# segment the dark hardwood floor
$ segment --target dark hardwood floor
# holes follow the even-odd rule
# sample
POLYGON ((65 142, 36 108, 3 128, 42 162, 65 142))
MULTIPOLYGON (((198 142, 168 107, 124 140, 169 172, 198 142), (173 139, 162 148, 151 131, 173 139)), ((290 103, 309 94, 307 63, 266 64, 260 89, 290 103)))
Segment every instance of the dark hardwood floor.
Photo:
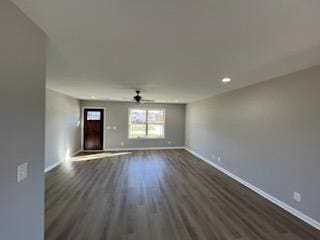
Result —
MULTIPOLYGON (((96 159, 74 162, 62 165, 49 172, 46 177, 46 240, 126 240, 234 240, 299 240, 320 239, 319 232, 223 174, 184 150, 160 150, 158 151, 136 151, 129 153, 114 154, 114 156, 96 155, 96 159)), ((89 159, 93 156, 84 156, 89 159)))

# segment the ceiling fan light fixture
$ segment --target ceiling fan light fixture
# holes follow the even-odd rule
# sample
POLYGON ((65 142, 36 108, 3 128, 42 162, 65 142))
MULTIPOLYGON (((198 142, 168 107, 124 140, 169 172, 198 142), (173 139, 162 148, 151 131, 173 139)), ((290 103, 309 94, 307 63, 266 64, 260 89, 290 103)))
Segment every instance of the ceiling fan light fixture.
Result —
POLYGON ((137 95, 133 97, 136 103, 141 103, 139 102, 143 99, 142 98, 139 94, 140 94, 140 90, 136 90, 137 95))
POLYGON ((144 99, 143 97, 138 94, 140 94, 140 90, 136 90, 137 95, 133 97, 133 99, 134 103, 138 104, 147 103, 145 102, 150 103, 152 103, 156 101, 154 100, 148 99, 144 99))

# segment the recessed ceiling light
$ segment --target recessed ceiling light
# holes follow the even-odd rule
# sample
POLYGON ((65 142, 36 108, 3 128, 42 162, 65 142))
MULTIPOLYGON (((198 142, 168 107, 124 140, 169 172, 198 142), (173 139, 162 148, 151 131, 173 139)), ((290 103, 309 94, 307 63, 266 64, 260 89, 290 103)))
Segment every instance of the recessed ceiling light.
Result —
POLYGON ((96 97, 95 96, 91 96, 91 99, 96 99, 96 97))
POLYGON ((224 78, 223 77, 222 82, 226 83, 231 81, 231 79, 229 78, 224 78))

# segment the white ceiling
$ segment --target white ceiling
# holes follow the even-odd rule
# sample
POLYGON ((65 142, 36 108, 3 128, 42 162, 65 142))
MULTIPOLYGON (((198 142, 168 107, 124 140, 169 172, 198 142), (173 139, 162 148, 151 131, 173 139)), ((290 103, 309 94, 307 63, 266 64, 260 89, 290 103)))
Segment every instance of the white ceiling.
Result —
POLYGON ((134 93, 133 89, 142 89, 142 95, 148 98, 170 102, 189 102, 309 67, 320 63, 320 0, 314 0, 106 0, 12 0, 48 34, 47 87, 83 99, 89 99, 91 95, 101 99, 121 100, 125 97, 132 97, 134 93), (222 77, 232 77, 232 82, 228 84, 221 84, 222 77))

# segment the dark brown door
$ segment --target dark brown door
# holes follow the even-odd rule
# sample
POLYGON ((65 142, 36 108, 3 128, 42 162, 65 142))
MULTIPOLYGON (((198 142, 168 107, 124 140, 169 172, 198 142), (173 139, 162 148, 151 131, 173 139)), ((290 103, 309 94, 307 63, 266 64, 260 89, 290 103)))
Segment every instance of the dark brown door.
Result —
POLYGON ((103 150, 103 146, 104 120, 104 110, 102 109, 84 109, 84 150, 103 150))

